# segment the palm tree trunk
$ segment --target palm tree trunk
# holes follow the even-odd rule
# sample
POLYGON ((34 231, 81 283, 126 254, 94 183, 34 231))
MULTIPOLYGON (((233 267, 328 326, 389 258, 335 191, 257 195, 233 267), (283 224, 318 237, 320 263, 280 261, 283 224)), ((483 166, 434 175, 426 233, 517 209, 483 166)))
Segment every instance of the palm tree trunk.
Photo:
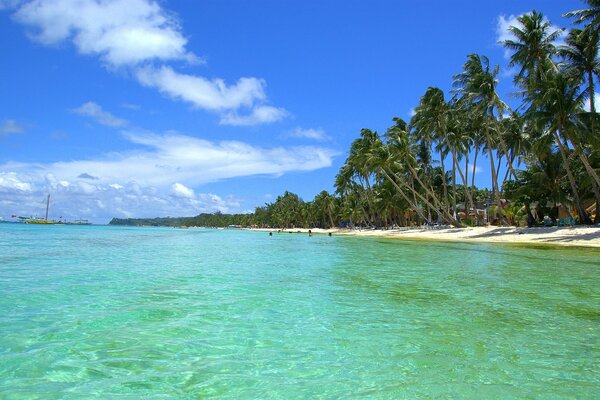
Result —
POLYGON ((588 159, 581 144, 573 139, 571 135, 566 135, 566 137, 571 144, 576 153, 582 162, 586 170, 591 177, 596 183, 596 184, 600 186, 600 178, 590 164, 588 159))
POLYGON ((471 188, 474 188, 475 172, 476 172, 478 153, 479 153, 477 144, 476 143, 475 150, 474 160, 473 164, 471 182, 471 188))
MULTIPOLYGON (((462 181, 466 189, 467 182, 461 168, 460 169, 460 165, 458 162, 456 151, 454 147, 449 145, 451 144, 449 142, 446 138, 446 143, 450 149, 455 164, 459 168, 457 168, 462 181)), ((465 193, 472 207, 474 207, 474 204, 472 196, 470 192, 466 191, 465 193)))
MULTIPOLYGON (((516 179, 516 175, 512 174, 510 169, 507 169, 507 170, 503 179, 502 184, 502 186, 503 188, 506 182, 510 177, 512 175, 513 178, 516 179)), ((511 155, 510 155, 512 163, 513 162, 515 161, 516 155, 511 150, 511 155)))
POLYGON ((456 194, 457 196, 456 189, 456 171, 457 163, 454 159, 453 161, 452 178, 452 189, 453 195, 452 193, 453 210, 454 215, 456 212, 456 194))
POLYGON ((442 180, 444 199, 444 204, 446 208, 447 210, 448 208, 448 203, 449 205, 448 198, 447 187, 446 183, 445 174, 445 167, 443 151, 440 148, 440 157, 442 172, 442 180))
POLYGON ((491 136, 489 132, 489 123, 490 122, 486 121, 486 125, 485 132, 487 140, 488 154, 490 158, 492 178, 492 187, 493 195, 495 199, 497 206, 496 216, 499 220, 501 217, 501 208, 499 191, 498 184, 498 180, 496 172, 493 154, 492 147, 492 143, 491 136))
POLYGON ((455 219, 445 208, 441 207, 441 204, 435 195, 433 191, 423 184, 418 175, 414 169, 410 164, 407 164, 411 172, 417 181, 423 188, 436 204, 437 205, 433 205, 419 193, 416 190, 415 193, 421 200, 425 202, 437 211, 441 209, 443 213, 452 224, 457 227, 462 227, 462 224, 455 219))
POLYGON ((465 195, 464 208, 465 215, 467 218, 469 214, 467 208, 467 201, 466 203, 468 188, 467 183, 469 178, 468 175, 469 170, 468 166, 469 162, 469 150, 467 147, 467 150, 465 154, 465 182, 463 182, 464 186, 465 195))
MULTIPOLYGON (((497 161, 496 170, 496 175, 497 179, 499 177, 500 169, 502 161, 503 154, 499 152, 498 153, 498 157, 496 161, 497 161)), ((502 186, 498 185, 498 189, 501 194, 502 186)))
MULTIPOLYGON (((408 198, 404 191, 392 177, 388 173, 384 167, 380 167, 380 169, 386 177, 398 191, 398 192, 415 212, 419 215, 424 219, 427 219, 423 213, 419 207, 408 198)), ((408 187, 413 193, 413 196, 416 192, 414 189, 407 185, 404 186, 408 187)))
MULTIPOLYGON (((588 77, 588 86, 590 101, 590 111, 591 113, 595 113, 595 93, 594 82, 593 73, 592 69, 587 71, 588 77)), ((593 131, 593 118, 592 120, 592 133, 593 131)))
POLYGON ((498 135, 504 153, 507 159, 508 163, 509 170, 516 178, 516 174, 515 171, 513 167, 513 161, 509 156, 509 152, 507 147, 501 134, 498 135))
POLYGON ((588 224, 592 223, 589 220, 580 200, 578 192, 578 188, 573 175, 570 167, 570 163, 564 147, 557 132, 553 131, 553 135, 559 148, 564 165, 571 188, 577 210, 581 223, 588 224))
POLYGON ((598 185, 597 186, 593 180, 592 182, 592 186, 596 200, 596 208, 595 217, 593 222, 596 223, 600 222, 600 189, 598 185))

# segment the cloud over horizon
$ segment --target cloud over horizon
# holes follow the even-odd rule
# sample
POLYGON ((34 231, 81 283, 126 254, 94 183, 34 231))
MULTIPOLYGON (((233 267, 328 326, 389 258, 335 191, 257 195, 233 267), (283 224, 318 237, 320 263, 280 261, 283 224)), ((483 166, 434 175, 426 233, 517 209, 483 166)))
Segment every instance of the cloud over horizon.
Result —
POLYGON ((211 182, 246 176, 267 175, 276 176, 295 171, 310 171, 330 166, 335 152, 331 149, 308 146, 263 148, 236 141, 213 142, 188 136, 172 134, 161 135, 124 132, 125 136, 136 148, 127 152, 102 155, 94 159, 40 163, 21 163, 11 162, 0 165, 0 209, 8 210, 12 213, 30 213, 38 207, 41 198, 47 193, 64 197, 63 203, 68 205, 60 214, 72 217, 86 217, 108 220, 113 216, 148 216, 149 210, 155 210, 153 215, 173 215, 177 211, 190 215, 200 212, 215 211, 230 212, 237 211, 235 202, 223 200, 210 194, 196 194, 193 188, 211 182))

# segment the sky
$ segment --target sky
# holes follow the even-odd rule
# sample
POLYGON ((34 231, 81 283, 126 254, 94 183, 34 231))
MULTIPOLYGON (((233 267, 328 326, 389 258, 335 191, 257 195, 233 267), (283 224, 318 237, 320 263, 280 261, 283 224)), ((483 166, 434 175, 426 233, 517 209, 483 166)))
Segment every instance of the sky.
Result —
MULTIPOLYGON (((203 212, 248 213, 288 190, 308 201, 322 190, 334 191, 333 183, 350 145, 364 127, 384 133, 396 116, 407 120, 429 86, 440 87, 449 99, 453 75, 460 72, 468 54, 479 53, 501 66, 499 93, 506 102, 515 103, 506 53, 497 41, 508 38, 506 29, 520 15, 535 9, 542 12, 557 28, 571 26, 562 13, 586 7, 580 0, 498 1, 467 0, 424 2, 411 1, 221 0, 199 1, 167 0, 0 0, 0 141, 0 217, 10 221, 10 215, 43 216, 47 194, 51 195, 50 218, 83 219, 105 224, 113 217, 193 216, 203 212)), ((476 186, 489 186, 490 173, 485 158, 478 163, 476 186)))

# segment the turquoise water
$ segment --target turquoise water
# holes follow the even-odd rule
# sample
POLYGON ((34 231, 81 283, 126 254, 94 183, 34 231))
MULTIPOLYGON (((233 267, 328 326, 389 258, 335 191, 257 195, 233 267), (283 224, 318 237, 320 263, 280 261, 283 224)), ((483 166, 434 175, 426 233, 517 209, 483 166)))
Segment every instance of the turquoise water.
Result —
POLYGON ((301 398, 446 399, 597 398, 600 391, 600 253, 596 250, 515 247, 483 244, 458 244, 294 234, 218 230, 73 226, 33 226, 0 224, 0 399, 78 399, 82 398, 157 399, 284 399, 301 398))

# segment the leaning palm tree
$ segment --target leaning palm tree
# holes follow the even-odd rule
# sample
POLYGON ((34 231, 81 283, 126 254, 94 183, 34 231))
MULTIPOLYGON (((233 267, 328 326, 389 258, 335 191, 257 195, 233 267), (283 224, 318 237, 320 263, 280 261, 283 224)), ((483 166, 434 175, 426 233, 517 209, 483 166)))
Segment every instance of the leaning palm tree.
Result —
POLYGON ((425 220, 427 219, 422 210, 415 199, 417 194, 416 190, 407 183, 403 177, 403 175, 400 171, 402 168, 399 158, 390 152, 390 147, 379 139, 372 143, 367 155, 366 162, 370 167, 376 170, 396 188, 397 192, 418 215, 425 220), (406 192, 411 192, 414 196, 412 200, 406 192))
POLYGON ((386 133, 386 137, 388 140, 388 146, 393 157, 397 160, 402 160, 402 163, 410 173, 414 179, 421 187, 433 202, 432 204, 427 198, 423 196, 417 191, 413 189, 413 193, 418 197, 429 207, 437 212, 441 212, 445 219, 455 226, 462 226, 454 216, 450 214, 449 210, 442 203, 432 187, 421 179, 417 170, 417 161, 413 150, 411 146, 409 134, 406 130, 406 124, 401 118, 394 118, 395 125, 389 128, 386 133))
MULTIPOLYGON (((508 149, 501 135, 493 135, 494 129, 498 119, 509 108, 500 98, 496 90, 498 82, 497 77, 499 70, 498 64, 491 69, 488 57, 470 54, 467 59, 462 72, 454 76, 455 93, 461 97, 463 102, 470 105, 470 109, 479 114, 483 121, 483 131, 485 135, 492 177, 492 191, 499 210, 500 210, 500 196, 497 173, 494 159, 493 150, 498 142, 503 154, 508 154, 508 149)), ((509 169, 515 174, 512 163, 507 156, 509 169)))
MULTIPOLYGON (((426 92, 421 98, 419 105, 415 109, 415 113, 411 121, 411 125, 414 129, 414 137, 421 141, 428 143, 436 142, 435 148, 439 153, 441 169, 445 174, 445 157, 448 152, 448 147, 446 142, 446 138, 450 114, 450 109, 444 98, 444 93, 439 88, 429 87, 426 92)), ((446 186, 444 185, 443 192, 443 196, 445 207, 448 208, 448 195, 446 186)), ((397 121, 396 127, 399 126, 397 121)))
POLYGON ((600 0, 586 0, 586 2, 590 8, 571 11, 564 14, 563 16, 569 18, 574 17, 576 24, 585 23, 589 26, 594 30, 598 31, 600 28, 600 0))

